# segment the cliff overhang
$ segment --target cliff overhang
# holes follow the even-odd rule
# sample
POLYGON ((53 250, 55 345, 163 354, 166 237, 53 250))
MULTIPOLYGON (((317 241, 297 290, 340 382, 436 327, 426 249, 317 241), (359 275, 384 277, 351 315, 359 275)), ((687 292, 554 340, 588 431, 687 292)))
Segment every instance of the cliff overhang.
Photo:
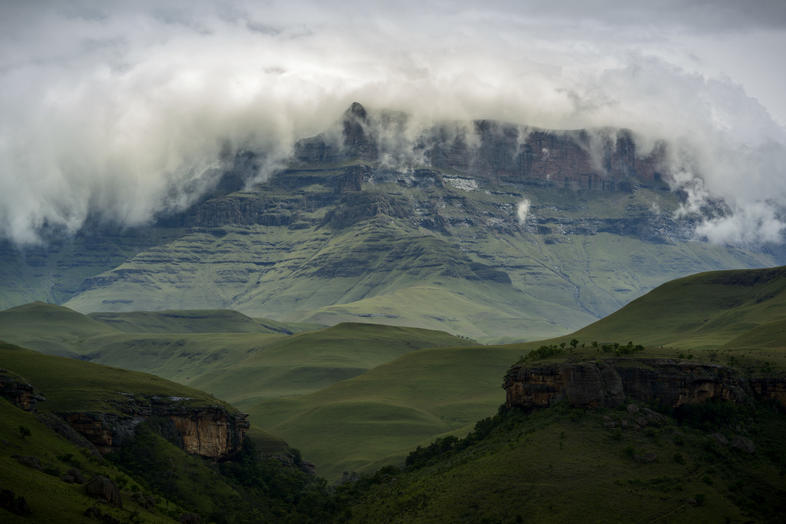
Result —
POLYGON ((627 400, 636 400, 668 408, 677 408, 684 405, 698 404, 711 400, 720 400, 743 404, 755 400, 773 400, 786 407, 786 377, 748 377, 736 369, 718 364, 693 362, 674 359, 643 359, 610 359, 593 361, 514 365, 505 376, 503 387, 506 391, 506 406, 529 409, 544 408, 563 401, 575 407, 617 407, 627 400))

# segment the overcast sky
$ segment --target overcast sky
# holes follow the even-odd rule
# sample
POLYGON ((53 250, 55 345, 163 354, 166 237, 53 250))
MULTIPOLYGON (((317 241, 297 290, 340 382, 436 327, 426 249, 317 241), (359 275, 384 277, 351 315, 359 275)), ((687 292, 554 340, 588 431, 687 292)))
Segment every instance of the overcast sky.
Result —
POLYGON ((782 67, 786 38, 786 1, 625 1, 395 2, 384 8, 369 2, 108 2, 3 0, 0 9, 0 233, 20 242, 36 242, 38 227, 47 222, 76 232, 89 212, 127 224, 144 223, 158 211, 185 206, 207 182, 204 173, 216 165, 221 148, 245 146, 267 151, 271 159, 286 157, 295 139, 322 131, 355 99, 370 107, 406 110, 425 122, 442 119, 493 118, 551 128, 619 126, 636 130, 643 146, 658 138, 675 143, 674 173, 698 204, 704 198, 725 198, 735 215, 703 225, 698 232, 712 241, 742 244, 781 240, 784 228, 778 211, 786 202, 786 68, 782 67))

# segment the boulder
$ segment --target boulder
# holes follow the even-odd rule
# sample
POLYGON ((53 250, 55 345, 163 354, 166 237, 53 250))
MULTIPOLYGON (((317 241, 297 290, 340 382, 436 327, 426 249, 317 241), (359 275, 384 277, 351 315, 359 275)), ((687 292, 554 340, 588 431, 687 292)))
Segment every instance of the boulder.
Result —
POLYGON ((122 507, 122 503, 119 490, 115 484, 107 477, 102 475, 94 475, 85 486, 85 490, 88 496, 104 501, 113 506, 122 507))

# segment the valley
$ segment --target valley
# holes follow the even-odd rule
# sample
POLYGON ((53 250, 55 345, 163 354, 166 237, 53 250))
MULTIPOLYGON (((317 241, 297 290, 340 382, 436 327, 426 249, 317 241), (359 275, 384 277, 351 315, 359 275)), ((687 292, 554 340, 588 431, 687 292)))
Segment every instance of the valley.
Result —
MULTIPOLYGON (((399 150, 382 140, 405 116, 370 112, 354 103, 342 118, 339 143, 324 134, 299 141, 287 167, 250 186, 259 160, 254 152, 238 152, 211 192, 182 212, 159 216, 151 225, 118 231, 110 224, 95 223, 70 239, 22 249, 6 244, 0 252, 6 310, 0 311, 0 340, 43 353, 9 352, 0 363, 46 392, 45 407, 109 455, 113 465, 151 492, 167 493, 175 507, 148 511, 170 516, 186 507, 215 522, 224 497, 250 497, 271 502, 279 519, 382 520, 380 510, 408 521, 430 520, 456 497, 468 497, 441 479, 478 475, 489 485, 508 485, 506 464, 538 463, 530 452, 572 469, 574 482, 582 482, 598 462, 623 470, 638 453, 619 459, 620 449, 658 448, 657 456, 679 455, 667 441, 682 432, 683 420, 667 409, 658 430, 608 433, 595 411, 585 415, 562 406, 563 370, 591 375, 619 356, 627 366, 657 369, 660 362, 731 367, 773 396, 758 398, 755 419, 781 423, 763 404, 782 397, 786 274, 782 267, 691 273, 722 268, 772 266, 785 256, 777 245, 749 249, 705 242, 692 232, 701 216, 684 211, 685 195, 670 188, 660 144, 642 157, 627 130, 553 132, 481 120, 427 129, 403 151, 417 151, 426 164, 390 163, 399 150), (517 373, 543 374, 533 396, 549 414, 524 416, 533 406, 512 406, 499 385, 517 373), (588 437, 583 465, 545 450, 558 427, 588 437), (165 484, 148 476, 161 460, 178 464, 172 474, 222 486, 206 498, 193 497, 204 487, 165 484), (202 415, 150 401, 171 388, 152 376, 183 384, 166 398, 202 399, 213 406, 202 415), (123 368, 151 383, 118 388, 106 381, 123 368), (228 466, 203 468, 202 448, 228 466), (393 474, 406 479, 394 496, 387 492, 393 474), (273 478, 290 492, 271 490, 265 478, 273 478), (424 450, 437 450, 425 465, 419 458, 424 450), (246 428, 233 438, 219 428, 246 428), (303 502, 291 502, 291 490, 304 494, 303 502)), ((724 479, 710 494, 710 513, 676 496, 654 495, 661 488, 640 475, 675 476, 682 463, 621 474, 642 498, 658 497, 680 515, 740 515, 752 512, 749 499, 729 503, 721 489, 732 489, 724 479)), ((531 485, 543 500, 525 510, 541 519, 571 520, 576 514, 556 510, 545 476, 531 485)), ((729 471, 779 489, 770 466, 739 466, 731 453, 729 471)), ((691 432, 692 474, 711 476, 700 429, 691 432)), ((487 505, 496 498, 481 489, 481 499, 457 520, 500 514, 487 505)), ((240 523, 263 510, 241 504, 230 511, 240 523)), ((600 509, 660 516, 653 505, 600 509)), ((763 453, 776 457, 781 447, 768 444, 763 453)), ((510 492, 522 496, 524 485, 513 482, 510 492)), ((768 435, 767 421, 755 429, 768 435)), ((723 208, 702 211, 723 215, 723 208)))

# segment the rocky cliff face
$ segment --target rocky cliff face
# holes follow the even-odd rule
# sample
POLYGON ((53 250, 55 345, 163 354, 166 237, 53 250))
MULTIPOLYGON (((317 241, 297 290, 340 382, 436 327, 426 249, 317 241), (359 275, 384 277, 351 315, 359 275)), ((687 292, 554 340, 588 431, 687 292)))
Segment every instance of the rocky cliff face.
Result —
POLYGON ((611 359, 605 361, 535 365, 531 366, 517 365, 512 367, 506 375, 503 385, 506 391, 506 403, 508 407, 517 406, 529 409, 546 407, 563 400, 576 407, 617 407, 627 398, 674 408, 688 404, 696 404, 715 399, 739 403, 748 401, 754 398, 773 399, 786 406, 786 378, 748 379, 735 370, 721 365, 687 362, 668 359, 611 359))
POLYGON ((632 134, 628 130, 552 131, 529 128, 486 120, 478 120, 468 124, 442 124, 421 130, 420 136, 407 146, 412 151, 403 152, 396 149, 403 147, 400 138, 390 141, 390 137, 402 134, 407 116, 395 114, 370 115, 361 104, 355 102, 344 114, 341 124, 342 134, 338 140, 320 135, 299 141, 295 148, 295 159, 304 164, 334 163, 354 159, 375 163, 387 156, 409 156, 422 159, 434 168, 472 174, 507 182, 531 184, 588 191, 630 191, 639 184, 660 185, 664 176, 665 146, 661 144, 644 154, 637 150, 632 134))
POLYGON ((119 406, 119 413, 72 412, 60 414, 68 423, 94 445, 101 453, 106 454, 119 447, 126 441, 133 438, 136 426, 152 417, 156 417, 158 425, 164 427, 168 436, 188 453, 216 459, 226 458, 239 450, 249 425, 246 414, 231 412, 222 406, 212 406, 198 407, 188 406, 185 399, 166 397, 151 397, 147 398, 129 397, 128 401, 119 406))
POLYGON ((0 395, 22 409, 28 411, 34 410, 38 401, 46 400, 45 398, 34 390, 33 386, 16 375, 11 373, 4 369, 0 369, 0 395))

